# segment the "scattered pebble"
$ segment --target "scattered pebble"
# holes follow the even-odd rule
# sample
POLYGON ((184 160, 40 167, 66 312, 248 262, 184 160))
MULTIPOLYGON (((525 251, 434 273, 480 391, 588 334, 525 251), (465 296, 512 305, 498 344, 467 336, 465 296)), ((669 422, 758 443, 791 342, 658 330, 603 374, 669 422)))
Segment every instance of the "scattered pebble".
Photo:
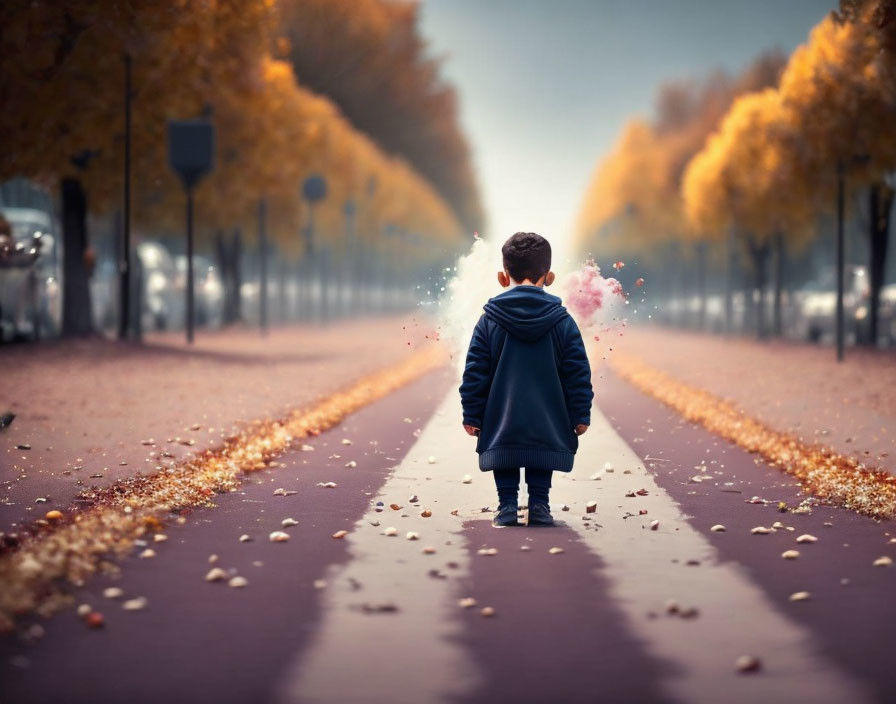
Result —
POLYGON ((650 528, 652 531, 656 531, 658 529, 659 525, 659 520, 653 520, 650 524, 650 528))
POLYGON ((84 603, 77 607, 77 612, 78 616, 83 617, 81 618, 85 617, 93 611, 92 607, 88 604, 84 603))
POLYGON ((122 605, 122 609, 129 611, 136 611, 145 609, 149 603, 145 597, 140 596, 126 601, 122 605))
POLYGON ((434 547, 428 546, 423 548, 422 552, 424 553, 422 554, 434 554, 436 553, 436 549, 434 547))
POLYGON ((160 533, 158 533, 153 536, 154 543, 155 542, 159 543, 164 542, 168 539, 167 535, 160 533))
POLYGON ((470 484, 472 483, 472 479, 471 475, 467 474, 463 476, 462 481, 463 484, 470 484))
POLYGON ((217 554, 211 554, 208 559, 208 563, 213 564, 215 564, 218 560, 219 559, 217 554))
POLYGON ((784 524, 780 521, 776 521, 771 525, 772 529, 778 530, 783 529, 785 528, 784 524))
POLYGON ((294 490, 287 490, 283 488, 278 488, 272 493, 276 496, 286 496, 293 495, 298 492, 294 490))
POLYGON ((757 526, 750 530, 751 534, 756 534, 763 535, 771 533, 771 529, 763 526, 757 526))
POLYGON ((804 534, 796 537, 796 542, 800 544, 805 544, 817 542, 818 538, 812 535, 808 534, 804 534))
POLYGON ((406 539, 409 540, 418 540, 420 535, 416 532, 412 531, 408 531, 406 534, 406 539))
POLYGON ((337 539, 341 539, 345 538, 348 534, 348 530, 339 530, 332 535, 332 538, 337 539))
POLYGON ((531 547, 527 545, 522 545, 520 549, 522 551, 530 551, 531 549, 531 547))
POLYGON ((497 555, 498 551, 497 548, 482 548, 477 551, 477 555, 492 556, 497 555))
POLYGON ((206 581, 211 582, 220 581, 226 579, 228 575, 226 571, 218 567, 214 567, 206 574, 205 579, 206 581))
POLYGON ((475 598, 471 597, 467 597, 459 599, 458 603, 461 608, 471 608, 476 606, 477 602, 475 598))
POLYGON ((564 504, 561 507, 561 511, 569 511, 570 509, 570 507, 568 505, 564 504))
POLYGON ((436 462, 437 461, 435 456, 429 456, 428 459, 428 463, 431 464, 435 464, 436 462))
POLYGON ((711 527, 711 531, 714 532, 724 532, 726 531, 726 527, 724 525, 720 524, 716 524, 711 527))
POLYGON ((244 534, 239 537, 239 541, 242 542, 249 542, 252 540, 251 536, 247 534, 244 534))
POLYGON ((432 516, 432 514, 431 510, 427 509, 426 509, 422 511, 420 515, 424 518, 428 518, 432 516))
POLYGON ((400 505, 396 503, 392 503, 391 505, 390 503, 390 508, 395 511, 401 510, 403 507, 400 505))
POLYGON ((335 482, 329 481, 331 482, 321 482, 317 483, 317 486, 325 488, 336 488, 337 484, 335 482))
POLYGON ((144 559, 151 558, 156 556, 156 552, 150 548, 145 548, 139 555, 139 557, 144 559))
POLYGON ((483 617, 493 617, 496 613, 494 608, 490 606, 487 606, 482 608, 480 612, 483 617))
POLYGON ((269 536, 270 542, 284 542, 290 540, 290 535, 282 531, 273 531, 269 536))
POLYGON ((341 444, 347 446, 352 445, 352 441, 350 439, 346 438, 345 438, 341 440, 341 444))
POLYGON ((349 468, 356 468, 358 465, 357 461, 353 460, 348 461, 350 462, 345 463, 344 467, 349 468))
POLYGON ((233 588, 242 588, 248 586, 248 581, 245 577, 239 576, 235 576, 229 580, 228 585, 233 588))
POLYGON ((92 629, 97 629, 104 626, 104 617, 101 612, 91 611, 85 615, 85 622, 88 627, 92 629))
POLYGON ((560 554, 564 553, 565 552, 563 548, 557 547, 551 547, 548 552, 553 555, 560 554))
POLYGON ((782 553, 782 559, 794 560, 798 558, 800 554, 797 550, 787 550, 782 553))
POLYGON ((58 510, 52 510, 46 513, 45 518, 52 521, 59 520, 63 518, 62 512, 58 510))
POLYGON ((586 512, 589 513, 595 513, 596 511, 597 506, 597 502, 595 501, 589 501, 586 505, 586 512))
POLYGON ((305 452, 310 451, 314 451, 315 449, 312 445, 308 444, 303 444, 301 447, 301 451, 305 452))
POLYGON ((614 471, 613 465, 609 462, 604 463, 604 471, 606 472, 613 473, 614 471))
POLYGON ((393 536, 397 536, 398 532, 397 528, 393 527, 387 527, 384 531, 384 535, 392 537, 393 536))
POLYGON ((16 445, 16 449, 23 450, 28 450, 32 449, 31 445, 27 443, 20 443, 16 445))
POLYGON ((108 599, 113 599, 120 598, 123 594, 123 590, 118 587, 109 587, 103 590, 103 596, 108 599))
POLYGON ((735 666, 738 672, 743 673, 753 673, 758 672, 761 668, 761 662, 757 657, 750 655, 742 655, 736 661, 735 666))
POLYGON ((882 566, 892 566, 893 562, 892 558, 888 556, 883 556, 878 558, 873 562, 873 566, 877 567, 882 566))
POLYGON ((323 579, 318 579, 314 580, 313 585, 315 589, 322 589, 326 588, 327 584, 327 581, 323 579))
POLYGON ((806 601, 811 599, 811 594, 807 591, 800 591, 794 593, 789 596, 789 601, 795 602, 802 601, 806 601))
POLYGON ((292 518, 286 518, 281 521, 281 525, 284 527, 291 527, 297 525, 298 525, 298 521, 292 518))
POLYGON ((419 497, 415 494, 411 496, 408 498, 409 503, 415 503, 419 502, 419 497))

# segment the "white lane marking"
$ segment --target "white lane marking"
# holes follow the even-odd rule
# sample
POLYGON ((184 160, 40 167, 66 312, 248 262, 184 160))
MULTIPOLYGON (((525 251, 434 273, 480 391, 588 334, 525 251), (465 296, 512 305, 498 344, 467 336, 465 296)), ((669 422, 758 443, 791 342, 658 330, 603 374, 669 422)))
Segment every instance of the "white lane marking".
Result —
POLYGON ((450 393, 405 458, 394 470, 376 500, 383 500, 386 509, 378 514, 372 507, 345 538, 349 542, 350 562, 331 570, 324 596, 324 619, 306 653, 290 666, 280 689, 279 702, 336 703, 376 702, 413 703, 445 701, 472 691, 479 681, 480 669, 460 644, 456 581, 427 576, 431 568, 453 576, 468 576, 471 563, 461 530, 465 520, 491 519, 491 514, 481 514, 480 507, 496 505, 491 475, 482 475, 476 467, 472 439, 463 434, 456 392, 450 393), (393 604, 400 610, 394 613, 366 614, 357 608, 365 603, 371 606, 393 604), (384 537, 383 530, 391 525, 399 530, 396 537, 384 537), (419 532, 419 540, 410 541, 405 538, 407 531, 419 532), (436 547, 436 555, 423 555, 424 546, 436 547), (464 473, 472 475, 472 484, 462 484, 464 473), (400 512, 389 509, 391 502, 405 507, 400 512), (430 519, 419 516, 426 507, 432 511, 430 519), (416 493, 419 503, 409 503, 408 498, 416 493), (357 580, 361 588, 353 589, 351 580, 357 580), (452 509, 459 509, 459 516, 451 516, 452 509), (459 565, 448 569, 448 561, 459 565))
POLYGON ((570 504, 570 523, 586 545, 606 563, 603 574, 609 578, 611 595, 650 654, 671 664, 677 672, 662 683, 671 696, 684 703, 732 704, 765 701, 779 703, 811 701, 815 704, 870 701, 865 688, 818 653, 809 630, 781 613, 738 564, 719 562, 719 554, 709 541, 687 521, 678 503, 658 486, 638 456, 613 429, 606 417, 595 408, 589 433, 582 437, 576 469, 571 475, 555 475, 552 505, 570 504), (760 657, 764 666, 760 674, 746 675, 735 672, 735 660, 746 653, 760 657), (665 616, 665 605, 670 599, 699 609, 699 617, 687 620, 665 616), (588 514, 604 527, 598 530, 586 529, 581 517, 589 500, 598 501, 597 513, 588 514), (648 490, 647 497, 626 498, 626 491, 648 490), (636 514, 641 508, 649 510, 647 515, 621 519, 627 510, 636 514), (651 520, 661 521, 656 532, 649 529, 651 520), (606 461, 612 463, 613 473, 602 471, 606 461), (685 565, 690 558, 701 561, 699 566, 685 565), (599 468, 601 480, 589 479, 599 468), (660 616, 652 621, 647 615, 651 610, 660 616))
MULTIPOLYGON (((587 547, 601 558, 614 602, 649 654, 670 664, 673 673, 661 682, 670 697, 686 703, 795 702, 812 701, 816 704, 869 701, 864 689, 814 650, 810 632, 781 614, 739 566, 719 563, 716 550, 685 518, 676 502, 657 485, 634 453, 595 407, 590 432, 582 438, 577 467, 571 475, 556 474, 551 498, 557 514, 576 530, 587 547), (735 658, 747 652, 761 657, 765 669, 757 675, 738 675, 734 670, 735 658), (700 617, 689 620, 666 618, 662 613, 668 599, 700 609, 700 617), (600 482, 587 479, 608 460, 616 471, 603 474, 600 482), (650 495, 637 499, 623 498, 626 490, 644 487, 650 495), (648 508, 647 517, 622 519, 623 511, 648 508), (604 527, 596 531, 585 528, 580 516, 587 515, 604 527), (648 518, 662 521, 659 531, 647 530, 648 518), (585 514, 585 503, 597 500, 597 513, 585 514), (687 559, 700 559, 700 567, 684 566, 687 559), (562 502, 571 506, 569 513, 556 511, 562 502), (647 618, 648 610, 661 614, 655 621, 647 618)), ((462 434, 456 393, 451 391, 404 460, 388 478, 379 497, 387 506, 381 514, 370 509, 348 536, 351 561, 330 571, 322 622, 311 645, 287 670, 280 691, 279 703, 441 702, 472 692, 485 673, 457 641, 461 631, 453 581, 429 578, 426 571, 433 568, 461 576, 469 575, 470 559, 461 530, 465 520, 490 519, 479 507, 496 505, 492 476, 477 471, 470 438, 462 434), (365 603, 373 606, 390 603, 400 608, 397 613, 365 614, 356 608, 365 603), (381 535, 388 525, 400 529, 396 538, 381 535), (407 530, 420 533, 418 541, 405 540, 407 530), (436 555, 422 555, 423 546, 436 547, 436 555), (397 513, 387 507, 394 501, 405 508, 397 513), (421 509, 431 508, 432 518, 420 518, 421 509), (472 474, 473 484, 460 483, 465 473, 472 474), (419 495, 419 504, 407 503, 412 493, 419 495), (446 569, 446 562, 456 562, 458 569, 446 569)))

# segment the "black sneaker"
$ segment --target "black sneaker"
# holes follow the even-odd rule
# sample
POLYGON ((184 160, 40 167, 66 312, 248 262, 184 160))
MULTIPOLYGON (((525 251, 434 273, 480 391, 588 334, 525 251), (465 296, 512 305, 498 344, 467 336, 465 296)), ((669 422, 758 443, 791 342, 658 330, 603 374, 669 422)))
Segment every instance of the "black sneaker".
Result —
POLYGON ((498 508, 493 519, 493 525, 497 527, 514 526, 519 525, 518 520, 518 503, 501 503, 498 508))
POLYGON ((538 503, 530 504, 528 518, 528 526, 550 526, 554 525, 554 520, 550 512, 548 504, 538 503))

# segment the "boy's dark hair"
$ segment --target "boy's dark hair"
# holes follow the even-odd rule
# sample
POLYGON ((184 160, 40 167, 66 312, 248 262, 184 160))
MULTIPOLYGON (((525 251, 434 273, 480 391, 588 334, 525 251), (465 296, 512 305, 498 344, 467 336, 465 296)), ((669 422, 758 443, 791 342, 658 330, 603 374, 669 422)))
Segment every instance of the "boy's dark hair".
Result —
POLYGON ((550 244, 546 239, 535 233, 517 232, 508 239, 502 247, 503 264, 506 271, 514 281, 519 282, 528 279, 534 283, 550 270, 552 253, 550 244))

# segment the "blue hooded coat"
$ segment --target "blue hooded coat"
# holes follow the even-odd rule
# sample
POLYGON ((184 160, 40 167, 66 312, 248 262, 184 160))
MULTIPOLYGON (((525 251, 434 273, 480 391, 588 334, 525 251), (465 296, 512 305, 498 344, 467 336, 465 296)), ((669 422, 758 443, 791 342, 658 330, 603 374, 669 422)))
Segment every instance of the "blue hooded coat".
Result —
POLYGON ((579 329, 558 298, 535 286, 519 285, 489 300, 475 328, 469 348, 460 391, 464 423, 481 429, 476 448, 481 470, 527 467, 569 472, 572 468, 579 441, 574 429, 579 424, 590 424, 590 413, 593 397, 590 366, 579 329))

